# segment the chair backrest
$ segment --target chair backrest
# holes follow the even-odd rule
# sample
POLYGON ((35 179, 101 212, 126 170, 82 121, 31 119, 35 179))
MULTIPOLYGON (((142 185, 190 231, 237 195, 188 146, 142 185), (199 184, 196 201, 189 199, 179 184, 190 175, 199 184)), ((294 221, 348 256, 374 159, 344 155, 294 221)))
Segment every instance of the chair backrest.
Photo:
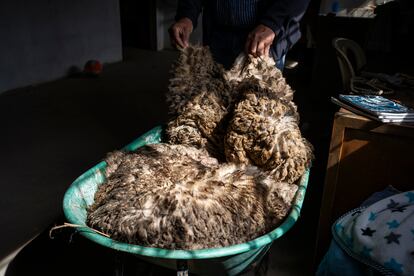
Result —
POLYGON ((345 90, 346 88, 349 92, 351 79, 355 76, 359 74, 366 64, 366 57, 364 52, 360 46, 354 41, 346 38, 333 38, 332 44, 336 51, 336 54, 340 69, 341 73, 342 80, 345 90))

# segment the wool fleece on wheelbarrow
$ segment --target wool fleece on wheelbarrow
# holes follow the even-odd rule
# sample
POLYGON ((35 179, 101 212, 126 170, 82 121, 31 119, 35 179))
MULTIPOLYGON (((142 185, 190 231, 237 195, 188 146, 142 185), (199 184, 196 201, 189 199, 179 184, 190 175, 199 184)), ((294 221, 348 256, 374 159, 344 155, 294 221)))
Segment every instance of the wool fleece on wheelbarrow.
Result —
POLYGON ((232 70, 225 72, 219 64, 215 64, 207 47, 189 47, 183 51, 175 67, 167 98, 173 118, 168 122, 164 143, 148 145, 131 152, 114 152, 107 157, 106 181, 98 187, 94 203, 88 210, 87 225, 110 235, 115 240, 152 247, 172 249, 196 249, 220 247, 246 242, 264 234, 277 226, 288 212, 298 187, 296 183, 309 167, 312 156, 311 145, 301 136, 298 126, 299 117, 292 99, 293 92, 287 84, 271 58, 254 58, 246 55, 238 58, 232 70))

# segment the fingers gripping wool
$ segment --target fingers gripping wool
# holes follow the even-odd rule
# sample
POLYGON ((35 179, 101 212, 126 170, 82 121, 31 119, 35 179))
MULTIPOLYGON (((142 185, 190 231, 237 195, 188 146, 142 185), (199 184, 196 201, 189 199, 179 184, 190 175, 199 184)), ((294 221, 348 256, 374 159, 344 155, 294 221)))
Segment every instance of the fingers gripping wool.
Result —
POLYGON ((197 249, 224 246, 245 242, 265 233, 270 230, 283 218, 297 189, 286 189, 287 186, 276 183, 256 167, 233 163, 219 164, 217 160, 207 155, 204 151, 180 145, 156 144, 141 148, 133 154, 114 153, 108 157, 108 174, 106 183, 100 186, 95 197, 95 202, 88 213, 88 224, 108 234, 114 239, 130 243, 136 243, 147 246, 175 249, 197 249))

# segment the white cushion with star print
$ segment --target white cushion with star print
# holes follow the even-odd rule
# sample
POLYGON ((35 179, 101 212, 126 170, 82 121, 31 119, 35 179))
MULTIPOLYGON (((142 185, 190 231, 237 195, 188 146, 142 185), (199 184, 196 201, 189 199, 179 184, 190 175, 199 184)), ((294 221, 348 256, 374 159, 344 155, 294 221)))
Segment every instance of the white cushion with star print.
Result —
POLYGON ((365 264, 369 265, 385 275, 414 275, 414 191, 410 191, 397 194, 379 201, 368 207, 361 207, 351 211, 344 215, 335 222, 332 228, 333 235, 335 240, 340 246, 344 250, 351 256, 365 264))

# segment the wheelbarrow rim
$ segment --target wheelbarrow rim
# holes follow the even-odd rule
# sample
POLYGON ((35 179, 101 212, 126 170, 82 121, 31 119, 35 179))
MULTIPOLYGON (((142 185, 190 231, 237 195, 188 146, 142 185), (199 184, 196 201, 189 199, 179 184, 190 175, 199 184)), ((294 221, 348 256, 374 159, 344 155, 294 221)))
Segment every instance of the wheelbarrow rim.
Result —
MULTIPOLYGON (((170 259, 206 259, 224 257, 238 254, 265 246, 281 236, 289 230, 295 223, 299 217, 307 187, 309 175, 309 168, 301 178, 299 182, 299 187, 297 192, 289 214, 284 220, 282 224, 270 232, 257 238, 247 242, 226 247, 191 250, 176 250, 148 247, 120 242, 113 240, 94 231, 86 225, 85 221, 83 221, 72 211, 78 208, 86 208, 85 204, 77 204, 74 200, 85 182, 93 177, 103 179, 104 172, 106 167, 106 162, 102 161, 76 179, 68 189, 65 194, 63 202, 63 207, 64 213, 68 221, 73 224, 78 225, 77 230, 83 236, 101 245, 117 250, 140 255, 151 257, 170 259)), ((126 146, 124 150, 131 151, 143 145, 151 143, 149 137, 158 133, 158 136, 162 131, 162 127, 159 126, 149 131, 126 146)))

